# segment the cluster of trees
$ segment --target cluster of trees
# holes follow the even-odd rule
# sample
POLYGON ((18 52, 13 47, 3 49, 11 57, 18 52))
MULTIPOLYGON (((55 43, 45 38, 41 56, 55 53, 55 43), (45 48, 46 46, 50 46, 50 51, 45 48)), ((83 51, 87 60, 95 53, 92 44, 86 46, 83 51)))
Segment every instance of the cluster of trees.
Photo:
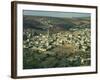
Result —
POLYGON ((71 67, 85 65, 83 64, 87 65, 90 63, 88 62, 82 63, 81 61, 81 57, 78 55, 70 55, 66 53, 60 54, 62 53, 48 54, 50 53, 45 54, 41 52, 37 51, 33 51, 30 49, 24 49, 23 64, 23 68, 26 69, 41 68, 47 68, 62 67, 71 67))

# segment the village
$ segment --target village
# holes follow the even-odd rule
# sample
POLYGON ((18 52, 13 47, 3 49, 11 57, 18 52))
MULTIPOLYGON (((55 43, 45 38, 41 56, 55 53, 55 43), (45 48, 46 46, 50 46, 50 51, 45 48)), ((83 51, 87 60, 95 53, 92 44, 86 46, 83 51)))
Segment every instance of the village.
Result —
MULTIPOLYGON (((79 29, 81 30, 76 29, 72 31, 74 32, 68 31, 61 31, 57 33, 51 34, 47 31, 47 34, 41 34, 34 36, 32 36, 32 32, 27 32, 27 38, 28 39, 24 40, 23 44, 23 48, 24 50, 28 50, 31 51, 31 54, 29 53, 27 53, 27 55, 31 55, 32 58, 32 59, 36 58, 36 61, 40 61, 36 63, 39 63, 40 64, 39 66, 36 67, 40 67, 40 66, 41 65, 42 68, 43 66, 46 67, 50 67, 51 64, 53 68, 55 64, 57 68, 57 66, 55 62, 53 66, 52 60, 56 61, 58 65, 59 62, 58 68, 60 66, 64 67, 62 66, 83 66, 81 65, 85 66, 90 65, 90 59, 91 61, 90 56, 91 58, 90 51, 91 50, 90 47, 91 44, 90 39, 90 29, 87 28, 83 29, 79 29), (40 60, 43 58, 44 61, 40 60), (59 60, 63 62, 60 63, 59 60), (42 65, 43 62, 44 65, 42 65), (50 61, 49 59, 50 57, 50 61), (38 56, 40 57, 37 57, 38 56), (64 60, 66 61, 63 61, 64 60)), ((35 61, 32 61, 32 62, 33 63, 35 61)), ((25 53, 24 55, 26 55, 25 53)))
POLYGON ((28 39, 25 41, 24 42, 24 48, 30 48, 34 50, 45 51, 47 51, 54 48, 54 47, 66 45, 71 45, 75 46, 76 51, 77 50, 86 51, 90 48, 90 30, 88 29, 83 29, 81 30, 75 30, 74 32, 66 31, 64 33, 64 31, 53 34, 48 34, 42 35, 44 34, 40 34, 36 36, 33 36, 32 38, 31 34, 33 33, 27 33, 27 35, 28 39))

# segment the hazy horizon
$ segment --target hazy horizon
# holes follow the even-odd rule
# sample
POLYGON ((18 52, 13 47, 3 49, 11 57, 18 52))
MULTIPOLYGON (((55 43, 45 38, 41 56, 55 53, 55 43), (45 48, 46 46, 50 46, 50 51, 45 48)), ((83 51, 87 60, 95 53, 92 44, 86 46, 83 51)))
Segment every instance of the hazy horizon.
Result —
POLYGON ((55 17, 59 17, 66 18, 64 17, 68 18, 79 17, 90 17, 90 13, 84 13, 70 12, 64 12, 50 11, 43 11, 29 10, 23 10, 23 15, 27 15, 36 16, 42 16, 55 17))

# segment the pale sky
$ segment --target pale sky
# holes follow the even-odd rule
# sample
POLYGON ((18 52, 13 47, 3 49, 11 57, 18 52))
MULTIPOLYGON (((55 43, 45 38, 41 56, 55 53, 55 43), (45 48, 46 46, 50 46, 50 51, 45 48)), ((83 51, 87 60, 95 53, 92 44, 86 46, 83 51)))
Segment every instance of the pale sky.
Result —
POLYGON ((69 12, 62 12, 48 11, 38 11, 34 10, 36 11, 32 10, 23 10, 23 15, 27 15, 36 16, 42 16, 55 17, 62 17, 66 18, 69 17, 67 18, 76 17, 90 17, 90 13, 83 13, 69 12))

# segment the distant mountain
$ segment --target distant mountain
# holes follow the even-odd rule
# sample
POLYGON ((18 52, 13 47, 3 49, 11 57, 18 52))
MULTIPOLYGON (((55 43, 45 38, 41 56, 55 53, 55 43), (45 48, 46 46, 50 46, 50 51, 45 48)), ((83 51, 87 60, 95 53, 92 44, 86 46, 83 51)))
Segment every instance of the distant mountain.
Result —
POLYGON ((55 31, 64 30, 68 30, 72 28, 75 28, 79 26, 79 29, 81 25, 90 25, 90 18, 88 17, 74 18, 64 18, 50 17, 35 16, 28 16, 24 15, 23 18, 23 25, 24 29, 32 29, 41 30, 45 30, 49 28, 50 29, 53 31, 57 30, 55 31))

